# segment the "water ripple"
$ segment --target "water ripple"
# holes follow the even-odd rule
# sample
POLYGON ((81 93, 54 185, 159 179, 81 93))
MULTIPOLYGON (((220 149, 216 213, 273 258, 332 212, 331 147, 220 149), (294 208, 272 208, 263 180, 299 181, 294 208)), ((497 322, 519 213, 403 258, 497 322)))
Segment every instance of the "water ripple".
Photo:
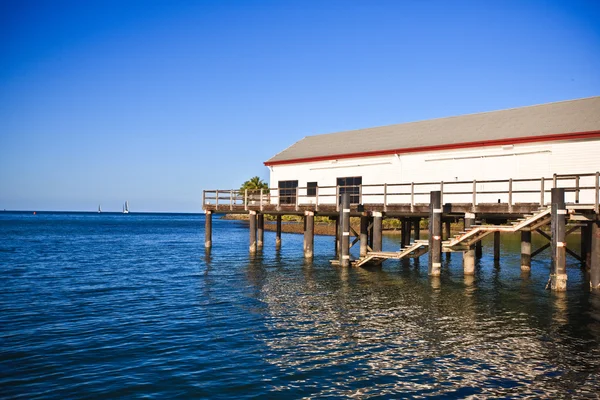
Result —
MULTIPOLYGON (((463 277, 460 256, 445 260, 441 280, 431 280, 426 275, 426 259, 404 263, 387 263, 381 268, 343 270, 330 267, 331 237, 316 237, 314 262, 303 261, 301 235, 285 235, 282 252, 273 250, 274 234, 267 232, 265 250, 251 258, 247 252, 247 230, 243 223, 214 220, 213 253, 203 251, 203 220, 200 216, 47 214, 36 219, 16 214, 0 216, 0 280, 0 390, 4 398, 90 398, 152 397, 169 398, 320 398, 473 397, 596 397, 600 381, 600 296, 580 289, 586 278, 576 265, 569 268, 569 292, 557 295, 543 290, 548 274, 548 264, 535 264, 530 276, 520 276, 518 256, 510 256, 510 246, 517 248, 519 238, 506 237, 503 252, 508 254, 498 267, 486 252, 473 278, 463 277)), ((399 246, 396 239, 388 236, 383 246, 389 249, 399 246)))

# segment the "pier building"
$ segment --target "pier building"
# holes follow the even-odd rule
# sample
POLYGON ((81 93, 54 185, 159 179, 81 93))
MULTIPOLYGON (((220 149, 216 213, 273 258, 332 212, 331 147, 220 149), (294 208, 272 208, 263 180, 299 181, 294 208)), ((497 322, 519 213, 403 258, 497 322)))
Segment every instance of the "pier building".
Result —
POLYGON ((440 252, 463 252, 464 274, 472 274, 482 237, 494 234, 495 254, 499 258, 500 232, 522 232, 522 270, 530 268, 532 258, 544 249, 531 250, 531 233, 535 232, 548 237, 553 259, 552 287, 558 291, 566 288, 565 258, 567 254, 578 259, 590 272, 590 286, 600 288, 599 172, 600 168, 600 97, 586 98, 518 108, 305 137, 266 161, 270 171, 270 189, 240 193, 237 189, 204 190, 203 207, 207 214, 206 247, 211 247, 211 221, 213 213, 245 213, 250 215, 250 252, 263 246, 264 214, 277 215, 277 247, 281 242, 281 214, 304 215, 305 234, 304 249, 306 258, 313 257, 314 215, 325 215, 337 220, 336 259, 340 265, 362 265, 394 258, 417 257, 429 251, 429 272, 433 277, 439 274, 440 252), (381 226, 383 218, 398 218, 401 222, 403 247, 396 252, 381 252, 381 226), (581 230, 581 249, 567 249, 564 237, 575 230, 581 230), (361 228, 353 242, 349 242, 352 230, 346 219, 352 216, 361 217, 361 228), (423 217, 429 219, 429 240, 420 240, 418 225, 423 217), (464 222, 464 231, 454 237, 450 236, 449 223, 458 219, 464 222), (348 250, 351 243, 360 243, 360 258, 351 261, 348 250), (550 234, 541 228, 551 225, 550 234))

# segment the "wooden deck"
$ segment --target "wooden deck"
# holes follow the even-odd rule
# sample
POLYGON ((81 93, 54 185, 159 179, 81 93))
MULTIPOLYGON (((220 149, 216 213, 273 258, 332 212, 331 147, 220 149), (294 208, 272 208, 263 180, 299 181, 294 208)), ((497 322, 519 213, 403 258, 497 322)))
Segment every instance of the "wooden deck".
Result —
POLYGON ((203 209, 214 213, 233 214, 246 214, 251 211, 260 213, 276 215, 302 215, 309 212, 324 216, 337 216, 340 210, 337 201, 342 193, 351 193, 354 201, 350 207, 352 217, 380 211, 390 217, 427 217, 429 213, 428 197, 431 190, 438 190, 442 192, 443 215, 463 215, 467 213, 485 214, 487 218, 511 218, 534 213, 541 207, 549 206, 551 188, 560 187, 565 188, 567 207, 598 214, 600 199, 600 174, 597 172, 571 175, 555 175, 549 178, 450 182, 416 182, 391 184, 385 183, 345 187, 341 186, 300 187, 290 190, 272 188, 268 189, 239 191, 235 189, 219 190, 204 190, 203 195, 203 209))

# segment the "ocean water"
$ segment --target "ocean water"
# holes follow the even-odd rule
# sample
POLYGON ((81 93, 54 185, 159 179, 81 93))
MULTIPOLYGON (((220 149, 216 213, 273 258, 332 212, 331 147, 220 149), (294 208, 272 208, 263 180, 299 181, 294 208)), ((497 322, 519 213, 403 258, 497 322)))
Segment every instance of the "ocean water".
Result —
MULTIPOLYGON (((204 218, 198 215, 37 213, 0 213, 0 399, 148 398, 332 398, 471 397, 597 397, 600 390, 600 295, 588 293, 586 277, 575 260, 568 258, 568 292, 557 294, 544 290, 549 274, 548 253, 534 260, 530 276, 519 272, 518 236, 503 236, 501 262, 495 265, 487 241, 474 278, 463 278, 460 253, 443 259, 442 277, 434 280, 427 276, 427 256, 406 262, 389 261, 379 268, 343 269, 329 266, 334 248, 332 237, 318 236, 315 240, 315 258, 311 263, 303 260, 301 235, 284 234, 282 250, 274 250, 274 233, 266 232, 264 250, 252 258, 248 253, 248 231, 244 222, 213 219, 213 251, 204 252, 204 218)), ((398 248, 398 236, 385 236, 385 250, 398 248)))

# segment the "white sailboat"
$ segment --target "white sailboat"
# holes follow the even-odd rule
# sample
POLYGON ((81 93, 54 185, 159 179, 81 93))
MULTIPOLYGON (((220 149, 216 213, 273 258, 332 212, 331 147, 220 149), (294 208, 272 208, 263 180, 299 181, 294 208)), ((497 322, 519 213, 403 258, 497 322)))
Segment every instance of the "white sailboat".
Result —
POLYGON ((123 213, 125 214, 129 213, 128 202, 129 201, 126 201, 123 207, 123 213))
POLYGON ((101 213, 102 212, 101 205, 99 205, 98 208, 98 213, 101 213))

